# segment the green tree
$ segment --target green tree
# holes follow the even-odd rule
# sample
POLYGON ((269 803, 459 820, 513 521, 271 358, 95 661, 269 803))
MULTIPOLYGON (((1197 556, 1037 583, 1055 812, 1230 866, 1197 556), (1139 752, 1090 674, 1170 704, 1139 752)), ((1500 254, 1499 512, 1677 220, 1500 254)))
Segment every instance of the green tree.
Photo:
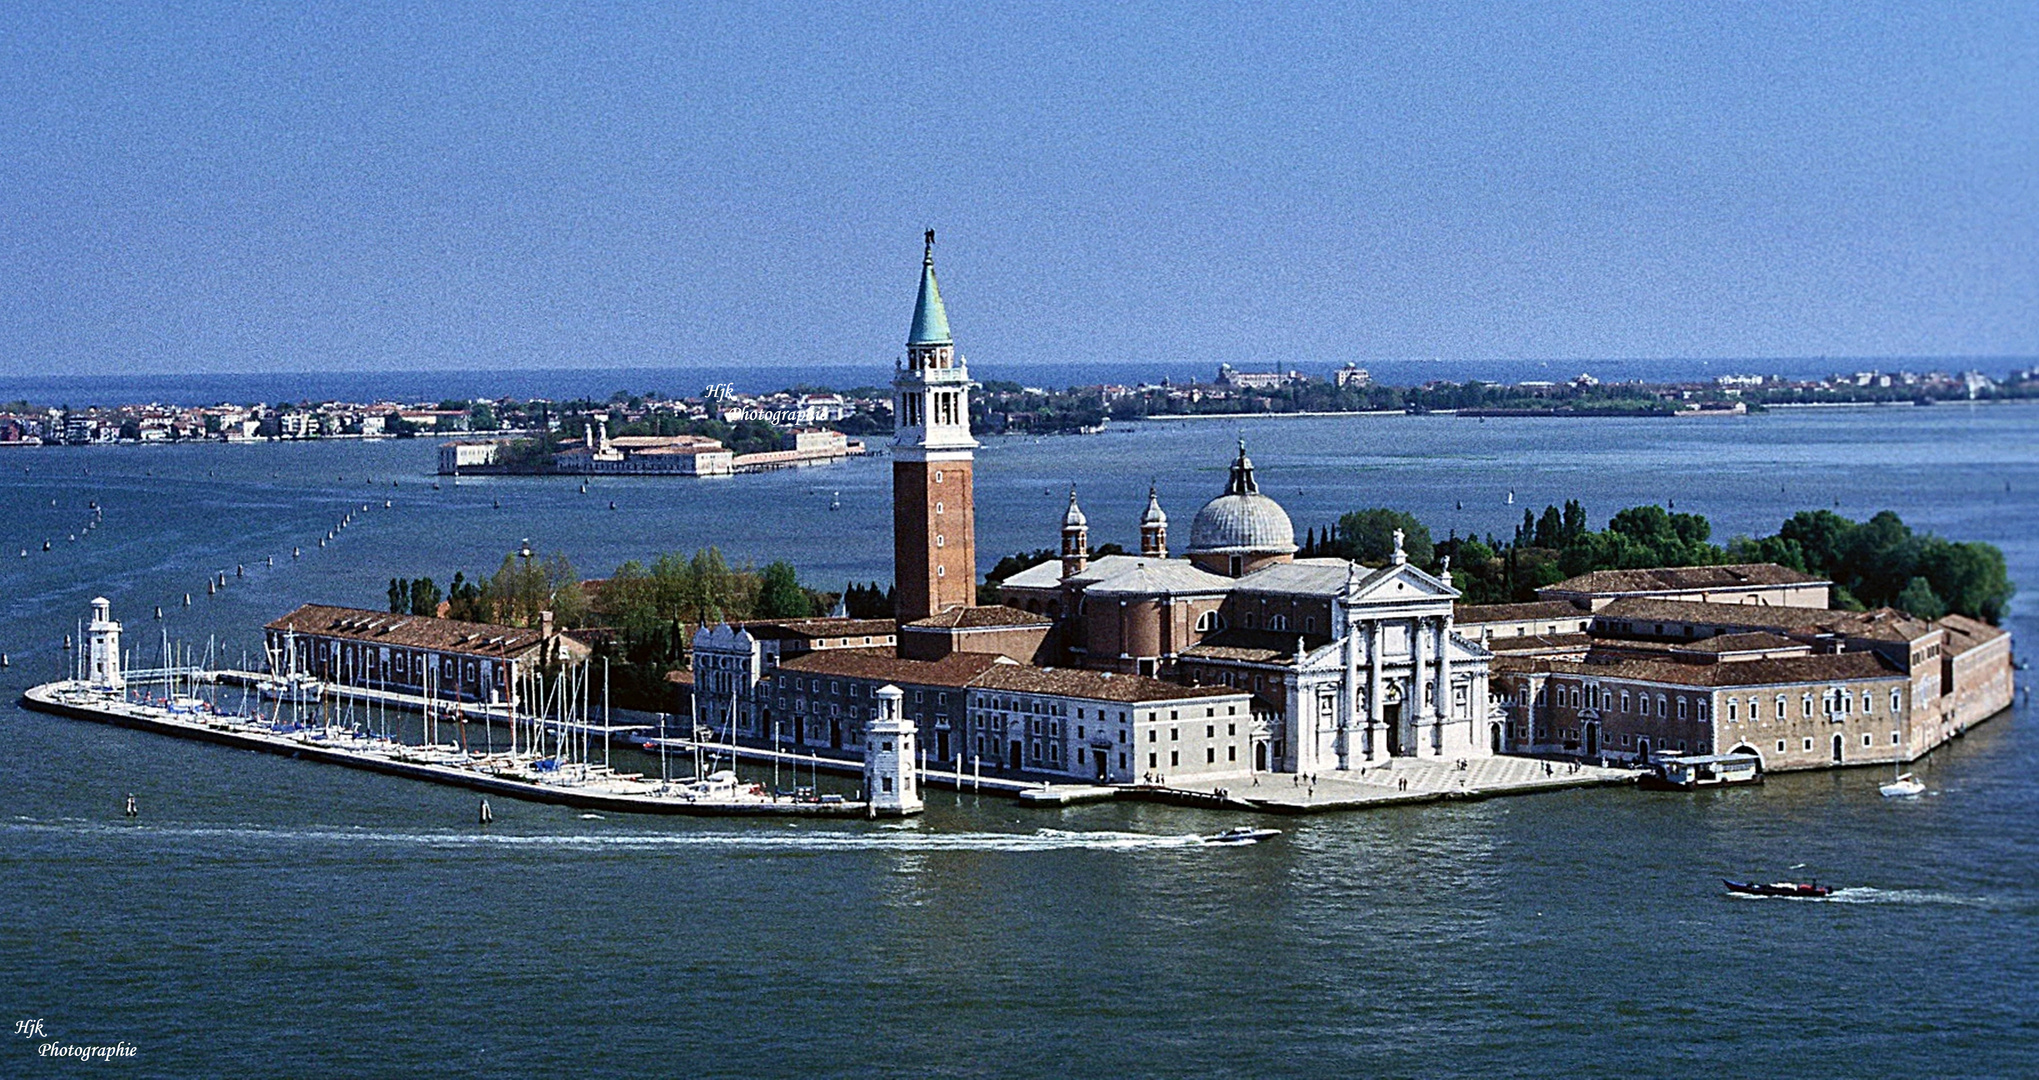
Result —
POLYGON ((1931 536, 1922 544, 1916 567, 1929 583, 1932 590, 1952 612, 1997 624, 2005 614, 2016 588, 2009 577, 2003 552, 1993 545, 1977 542, 1956 543, 1931 536))
POLYGON ((1828 510, 1800 511, 1785 522, 1777 534, 1778 538, 1795 543, 1802 556, 1804 569, 1808 572, 1830 576, 1839 560, 1841 547, 1846 537, 1856 528, 1855 523, 1828 510))
POLYGON ((401 613, 408 608, 408 591, 400 579, 392 578, 389 583, 387 593, 390 613, 401 613))
POLYGON ((1920 619, 1933 620, 1946 614, 1946 606, 1936 594, 1925 578, 1914 576, 1895 598, 1894 606, 1920 619))
POLYGON ((806 618, 813 614, 811 600, 798 583, 795 568, 787 562, 776 561, 764 567, 761 573, 755 613, 764 618, 806 618))
POLYGON ((442 597, 441 591, 430 577, 420 577, 410 582, 406 590, 407 609, 410 614, 421 616, 436 616, 442 597))
POLYGON ((496 573, 482 587, 483 606, 491 615, 490 621, 525 627, 538 626, 542 612, 551 611, 558 626, 566 627, 582 625, 587 613, 586 597, 578 577, 565 555, 557 554, 541 559, 514 553, 506 554, 496 573))
POLYGON ((1377 565, 1387 563, 1394 549, 1394 533, 1399 529, 1403 534, 1403 549, 1409 560, 1420 566, 1432 565, 1434 552, 1428 528, 1407 512, 1383 508, 1372 508, 1344 514, 1338 521, 1339 554, 1346 558, 1377 565))

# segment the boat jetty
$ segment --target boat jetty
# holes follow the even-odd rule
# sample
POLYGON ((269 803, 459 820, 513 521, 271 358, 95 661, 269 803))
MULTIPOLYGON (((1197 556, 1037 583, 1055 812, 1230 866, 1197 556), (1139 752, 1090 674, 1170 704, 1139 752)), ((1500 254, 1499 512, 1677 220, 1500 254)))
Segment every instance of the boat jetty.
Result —
POLYGON ((322 714, 300 710, 289 693, 259 694, 232 707, 221 702, 216 674, 186 667, 124 672, 120 659, 119 624, 111 619, 108 600, 93 600, 93 617, 74 677, 29 688, 21 697, 24 707, 38 711, 464 788, 488 794, 592 810, 669 815, 873 817, 910 815, 922 809, 916 784, 904 769, 912 754, 873 754, 866 770, 867 790, 884 792, 877 800, 775 793, 724 770, 684 779, 666 779, 619 771, 593 758, 588 725, 561 723, 567 713, 586 707, 586 672, 561 669, 531 701, 548 702, 560 716, 512 716, 510 746, 482 748, 438 742, 429 723, 425 743, 408 743, 370 724, 343 725, 322 714))

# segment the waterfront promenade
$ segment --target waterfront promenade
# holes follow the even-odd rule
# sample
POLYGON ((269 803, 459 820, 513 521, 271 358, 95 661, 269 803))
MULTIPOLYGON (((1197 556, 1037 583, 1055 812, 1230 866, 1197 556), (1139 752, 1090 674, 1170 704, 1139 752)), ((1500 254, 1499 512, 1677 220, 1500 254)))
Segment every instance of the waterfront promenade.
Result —
POLYGON ((1456 760, 1397 758, 1368 768, 1303 777, 1286 773, 1262 774, 1256 778, 1202 779, 1138 790, 1149 797, 1194 801, 1209 799, 1212 804, 1290 814, 1346 810, 1535 793, 1570 788, 1634 783, 1642 771, 1509 756, 1467 759, 1462 769, 1456 760))

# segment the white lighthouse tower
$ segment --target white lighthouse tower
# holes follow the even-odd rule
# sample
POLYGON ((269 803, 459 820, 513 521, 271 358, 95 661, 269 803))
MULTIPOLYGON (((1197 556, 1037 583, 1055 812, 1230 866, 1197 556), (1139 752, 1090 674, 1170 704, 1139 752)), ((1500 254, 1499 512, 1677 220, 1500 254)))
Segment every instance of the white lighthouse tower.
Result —
POLYGON ((89 665, 88 670, 88 682, 91 687, 116 693, 124 691, 125 683, 120 656, 121 625, 110 617, 110 600, 100 596, 92 601, 92 620, 87 631, 89 665))
POLYGON ((925 805, 915 783, 913 764, 916 752, 914 726, 901 718, 903 691, 888 683, 874 692, 878 702, 876 719, 866 724, 864 783, 871 816, 904 816, 919 813, 925 805))

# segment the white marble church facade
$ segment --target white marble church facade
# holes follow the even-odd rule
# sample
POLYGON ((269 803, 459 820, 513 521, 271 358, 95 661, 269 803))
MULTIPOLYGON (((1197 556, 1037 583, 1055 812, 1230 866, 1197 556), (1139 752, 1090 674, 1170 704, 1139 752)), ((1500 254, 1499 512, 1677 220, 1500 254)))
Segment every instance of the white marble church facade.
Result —
POLYGON ((1489 700, 1490 652, 1453 632, 1452 604, 1458 593, 1445 581, 1408 564, 1399 554, 1388 566, 1371 571, 1354 564, 1332 606, 1335 637, 1331 642, 1300 654, 1288 681, 1280 771, 1315 773, 1364 768, 1398 756, 1468 758, 1490 756, 1500 748, 1495 725, 1503 722, 1489 700))

